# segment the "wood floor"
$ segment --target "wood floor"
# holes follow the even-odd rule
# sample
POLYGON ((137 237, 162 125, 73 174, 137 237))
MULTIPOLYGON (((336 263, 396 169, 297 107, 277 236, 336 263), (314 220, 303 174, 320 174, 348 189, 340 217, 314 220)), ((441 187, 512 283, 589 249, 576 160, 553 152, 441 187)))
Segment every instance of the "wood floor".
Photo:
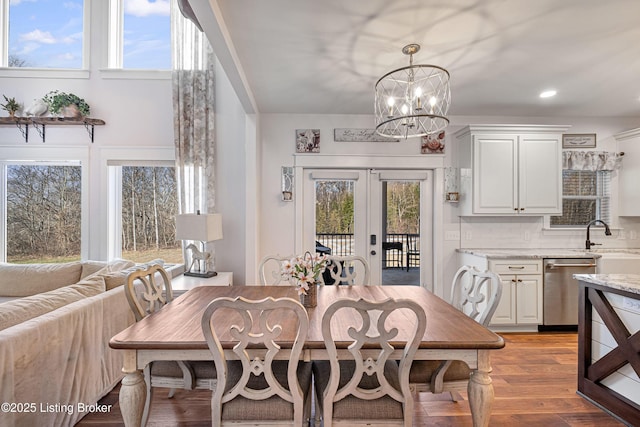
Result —
MULTIPOLYGON (((492 377, 496 396, 492 412, 490 426, 537 426, 554 427, 575 426, 585 427, 592 426, 603 427, 624 425, 576 394, 577 370, 577 333, 541 333, 519 334, 502 334, 507 346, 503 349, 492 353, 493 372, 492 377)), ((190 391, 178 390, 173 399, 167 399, 164 389, 159 389, 154 395, 148 426, 183 426, 187 427, 210 426, 210 393, 205 390, 190 391)), ((448 394, 436 395, 421 392, 416 398, 414 426, 472 426, 466 393, 462 394, 463 401, 451 402, 448 394)), ((105 414, 89 414, 76 425, 84 427, 122 426, 118 401, 118 386, 100 402, 113 405, 112 412, 105 414)))

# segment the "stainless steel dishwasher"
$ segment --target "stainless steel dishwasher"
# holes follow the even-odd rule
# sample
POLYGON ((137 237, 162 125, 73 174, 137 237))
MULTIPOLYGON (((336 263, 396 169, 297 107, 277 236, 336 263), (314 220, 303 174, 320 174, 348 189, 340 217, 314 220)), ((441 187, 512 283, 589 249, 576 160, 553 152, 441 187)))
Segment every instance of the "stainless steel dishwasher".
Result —
POLYGON ((551 329, 556 328, 560 329, 576 327, 578 322, 578 282, 573 278, 573 274, 594 274, 596 270, 595 258, 560 258, 558 259, 544 259, 544 276, 543 287, 544 291, 543 320, 543 329, 551 329))

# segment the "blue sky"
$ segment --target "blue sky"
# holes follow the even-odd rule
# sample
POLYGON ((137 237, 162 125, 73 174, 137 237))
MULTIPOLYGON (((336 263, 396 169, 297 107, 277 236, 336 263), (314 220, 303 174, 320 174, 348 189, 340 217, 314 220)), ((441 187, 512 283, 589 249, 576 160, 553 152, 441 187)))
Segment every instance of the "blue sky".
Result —
MULTIPOLYGON (((9 14, 9 54, 26 61, 25 66, 53 68, 82 68, 83 0, 11 0, 9 14)), ((169 12, 170 12, 169 0, 125 0, 125 7, 124 67, 140 69, 171 69, 169 12)))

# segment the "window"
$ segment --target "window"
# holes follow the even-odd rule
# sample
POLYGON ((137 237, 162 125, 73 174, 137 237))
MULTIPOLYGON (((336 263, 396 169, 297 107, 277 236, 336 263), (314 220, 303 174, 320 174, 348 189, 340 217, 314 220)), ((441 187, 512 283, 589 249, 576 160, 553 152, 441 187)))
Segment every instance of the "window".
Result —
POLYGON ((598 219, 608 222, 610 221, 610 171, 563 170, 563 216, 550 216, 550 227, 582 227, 588 224, 591 220, 598 219))
POLYGON ((80 164, 36 164, 29 162, 18 164, 7 164, 6 171, 7 226, 6 231, 6 261, 16 263, 66 262, 81 259, 81 183, 82 173, 80 164))
POLYGON ((120 207, 119 211, 119 227, 120 242, 118 246, 120 253, 114 256, 138 262, 145 262, 155 259, 160 258, 169 263, 183 263, 181 242, 175 240, 175 216, 178 211, 177 192, 175 170, 173 166, 146 166, 124 165, 122 166, 111 166, 111 173, 116 179, 112 181, 120 188, 116 193, 121 198, 115 205, 120 207))
POLYGON ((83 0, 67 0, 63 2, 55 0, 23 1, 1 0, 8 3, 2 10, 4 14, 0 13, 4 24, 8 23, 6 53, 2 55, 3 65, 14 68, 27 67, 34 68, 77 69, 85 68, 84 40, 85 28, 85 9, 83 0))
POLYGON ((118 69, 139 70, 171 70, 171 37, 170 0, 111 0, 110 21, 110 34, 109 67, 118 69))

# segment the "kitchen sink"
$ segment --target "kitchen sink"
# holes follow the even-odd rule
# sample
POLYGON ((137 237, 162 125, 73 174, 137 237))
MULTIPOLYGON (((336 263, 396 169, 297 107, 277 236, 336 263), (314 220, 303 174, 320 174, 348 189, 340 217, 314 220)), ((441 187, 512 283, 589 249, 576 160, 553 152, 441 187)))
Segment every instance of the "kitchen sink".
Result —
POLYGON ((640 250, 602 249, 598 249, 589 251, 592 253, 600 255, 600 257, 596 259, 596 271, 600 274, 613 274, 617 273, 622 274, 640 274, 640 250))

